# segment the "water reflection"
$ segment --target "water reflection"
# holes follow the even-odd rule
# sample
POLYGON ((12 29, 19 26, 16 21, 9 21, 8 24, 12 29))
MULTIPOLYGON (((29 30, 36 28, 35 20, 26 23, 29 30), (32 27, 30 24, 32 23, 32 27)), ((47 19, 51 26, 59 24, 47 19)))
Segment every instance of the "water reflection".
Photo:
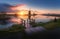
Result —
MULTIPOLYGON (((47 16, 37 15, 35 16, 31 16, 31 19, 35 19, 35 22, 47 22, 51 20, 55 19, 55 17, 49 16, 47 16)), ((7 21, 11 22, 21 24, 22 20, 25 20, 25 22, 28 18, 27 14, 25 17, 25 15, 21 15, 16 17, 12 17, 7 21)), ((58 18, 58 17, 57 16, 57 18, 58 18)))
MULTIPOLYGON (((35 19, 35 22, 47 22, 54 19, 56 17, 51 17, 39 15, 35 15, 37 16, 31 16, 31 19, 35 19)), ((22 20, 27 20, 28 18, 28 16, 20 16, 18 17, 24 19, 22 20)), ((57 16, 57 18, 58 18, 58 17, 57 16)))
MULTIPOLYGON (((6 21, 9 22, 5 25, 0 25, 0 30, 2 28, 8 28, 8 27, 13 25, 14 24, 22 24, 22 19, 26 21, 28 18, 28 16, 21 15, 21 16, 16 17, 12 17, 8 20, 6 21), (4 27, 4 26, 5 26, 6 27, 4 27)), ((54 19, 56 17, 50 17, 39 15, 35 15, 37 16, 31 16, 31 19, 35 19, 35 22, 47 22, 54 19)), ((57 16, 57 18, 58 18, 58 17, 57 16)))

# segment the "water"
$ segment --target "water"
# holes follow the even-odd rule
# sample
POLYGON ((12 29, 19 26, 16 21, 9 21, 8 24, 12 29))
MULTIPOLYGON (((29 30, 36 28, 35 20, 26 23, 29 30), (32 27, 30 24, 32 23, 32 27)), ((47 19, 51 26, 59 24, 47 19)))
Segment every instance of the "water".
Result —
POLYGON ((28 29, 25 29, 25 31, 28 35, 29 34, 40 32, 46 31, 46 29, 44 27, 40 26, 38 27, 32 27, 28 29))
POLYGON ((5 25, 0 25, 0 29, 5 29, 10 27, 14 24, 13 23, 9 23, 5 25))
MULTIPOLYGON (((11 17, 12 19, 9 20, 13 22, 10 22, 5 25, 0 25, 0 29, 11 27, 14 23, 15 25, 15 21, 16 23, 20 23, 21 25, 21 20, 19 19, 27 20, 28 18, 28 16, 20 16, 19 18, 15 18, 11 17)), ((31 19, 35 19, 35 22, 47 22, 54 19, 56 17, 50 17, 46 16, 36 15, 37 16, 32 17, 34 16, 31 16, 31 19)), ((26 21, 26 25, 25 23, 26 26, 25 27, 29 28, 30 26, 26 21), (29 27, 27 27, 28 25, 29 27)))
MULTIPOLYGON (((31 19, 35 19, 35 22, 47 22, 54 19, 56 17, 47 16, 37 15, 35 16, 31 16, 31 19)), ((20 16, 20 18, 24 19, 22 20, 27 20, 28 18, 28 16, 20 16)), ((58 17, 57 16, 57 18, 58 18, 58 17)))
MULTIPOLYGON (((56 17, 48 17, 48 16, 36 15, 35 17, 35 21, 38 22, 47 22, 54 19, 56 17)), ((33 18, 33 17, 32 16, 32 18, 33 18)))

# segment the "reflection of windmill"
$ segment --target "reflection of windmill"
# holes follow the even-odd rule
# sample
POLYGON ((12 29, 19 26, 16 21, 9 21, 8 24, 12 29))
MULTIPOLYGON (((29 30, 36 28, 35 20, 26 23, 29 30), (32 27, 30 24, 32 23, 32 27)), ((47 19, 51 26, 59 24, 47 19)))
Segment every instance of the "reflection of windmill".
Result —
POLYGON ((35 24, 35 13, 33 11, 33 18, 32 20, 35 24))
POLYGON ((29 23, 33 22, 34 21, 35 23, 35 15, 34 11, 30 10, 28 12, 28 17, 29 23), (33 13, 34 14, 31 13, 32 11, 33 13), (33 18, 31 18, 32 15, 33 18))
POLYGON ((31 20, 31 11, 29 9, 28 14, 28 18, 30 22, 31 20))

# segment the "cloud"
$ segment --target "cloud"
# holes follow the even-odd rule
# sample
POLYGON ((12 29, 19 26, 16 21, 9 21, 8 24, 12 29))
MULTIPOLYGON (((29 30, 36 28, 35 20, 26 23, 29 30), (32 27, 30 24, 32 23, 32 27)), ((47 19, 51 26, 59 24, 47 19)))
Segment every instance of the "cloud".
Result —
POLYGON ((24 4, 18 4, 14 6, 15 5, 12 5, 4 3, 0 3, 0 12, 14 12, 18 10, 16 9, 19 9, 24 6, 27 6, 24 4))
POLYGON ((8 8, 12 5, 8 4, 1 3, 0 6, 0 12, 7 12, 12 11, 8 8))
POLYGON ((16 5, 17 7, 20 6, 21 7, 22 6, 26 6, 26 4, 18 4, 16 5))
POLYGON ((25 4, 18 4, 14 6, 9 7, 11 8, 9 9, 15 10, 19 10, 27 5, 25 4))

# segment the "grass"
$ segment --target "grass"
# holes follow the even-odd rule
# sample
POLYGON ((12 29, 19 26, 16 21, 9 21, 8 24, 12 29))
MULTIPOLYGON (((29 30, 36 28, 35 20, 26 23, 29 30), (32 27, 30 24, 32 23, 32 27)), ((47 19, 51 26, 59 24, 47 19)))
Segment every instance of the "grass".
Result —
POLYGON ((42 26, 46 28, 48 30, 52 30, 56 28, 60 27, 60 19, 57 19, 56 23, 54 20, 52 20, 46 23, 34 23, 36 24, 32 23, 35 25, 32 25, 36 27, 37 26, 42 26))
POLYGON ((46 24, 44 23, 39 23, 31 22, 32 27, 43 26, 46 24))
POLYGON ((26 28, 24 26, 17 24, 15 26, 14 24, 11 28, 10 27, 8 31, 11 32, 15 32, 22 31, 26 28))
POLYGON ((0 30, 0 32, 21 32, 26 28, 24 26, 17 24, 13 25, 11 25, 13 26, 7 29, 0 30))
POLYGON ((19 36, 24 36, 25 31, 24 33, 24 31, 25 27, 21 25, 17 24, 15 25, 13 25, 13 26, 9 28, 4 30, 0 30, 0 38, 3 37, 3 39, 7 38, 10 37, 8 38, 12 37, 18 39, 18 37, 21 38, 23 38, 19 36))
POLYGON ((58 18, 56 22, 52 21, 51 21, 44 25, 45 28, 50 30, 53 29, 60 27, 60 18, 59 20, 58 18))

